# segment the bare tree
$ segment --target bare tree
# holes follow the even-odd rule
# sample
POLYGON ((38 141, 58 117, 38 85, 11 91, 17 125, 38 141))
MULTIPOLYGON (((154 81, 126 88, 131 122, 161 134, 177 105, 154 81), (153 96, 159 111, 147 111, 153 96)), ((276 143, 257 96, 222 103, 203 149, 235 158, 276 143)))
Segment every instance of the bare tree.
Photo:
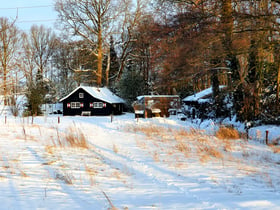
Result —
POLYGON ((0 48, 1 46, 0 54, 0 58, 1 72, 3 80, 3 86, 4 104, 7 105, 8 85, 9 87, 8 80, 8 76, 12 69, 15 65, 15 60, 16 54, 19 48, 19 31, 17 28, 14 24, 14 22, 10 22, 7 18, 0 18, 0 48))
POLYGON ((77 35, 87 40, 92 51, 92 54, 97 57, 97 71, 94 71, 97 77, 97 85, 101 85, 102 79, 102 68, 104 52, 104 43, 108 37, 108 33, 110 33, 110 25, 114 19, 116 14, 113 14, 113 9, 114 3, 110 0, 57 0, 55 8, 58 13, 61 20, 64 25, 73 32, 74 35, 77 35))
POLYGON ((80 42, 72 41, 74 42, 67 40, 69 39, 64 39, 60 38, 57 43, 56 48, 52 57, 52 64, 55 69, 55 77, 56 85, 59 90, 59 97, 63 97, 73 90, 76 86, 78 81, 75 78, 75 71, 73 71, 79 67, 77 66, 81 66, 83 63, 80 62, 80 55, 78 50, 80 47, 81 43, 80 42))
POLYGON ((27 90, 26 94, 28 101, 28 107, 32 115, 40 114, 40 105, 45 102, 47 93, 48 93, 52 90, 50 86, 51 82, 43 78, 48 76, 50 60, 53 54, 56 43, 56 37, 54 33, 52 33, 51 29, 48 29, 43 26, 32 26, 29 34, 23 34, 22 38, 23 40, 23 51, 24 57, 21 63, 21 68, 23 69, 27 84, 27 90))
POLYGON ((120 79, 121 76, 130 52, 131 43, 134 39, 132 32, 143 15, 144 9, 148 2, 145 0, 139 0, 135 1, 129 0, 56 0, 56 9, 62 22, 63 22, 67 29, 70 29, 74 35, 77 35, 89 43, 89 48, 92 52, 92 55, 97 58, 97 69, 91 69, 96 76, 96 81, 97 85, 102 85, 102 75, 105 70, 106 84, 110 84, 108 80, 120 79), (120 65, 117 73, 109 78, 110 64, 110 57, 111 37, 113 37, 115 41, 120 65), (105 56, 106 54, 107 62, 106 69, 102 70, 105 56))
POLYGON ((148 17, 149 15, 148 11, 147 10, 149 1, 145 0, 136 0, 134 5, 131 1, 127 1, 126 5, 124 8, 124 17, 121 23, 120 29, 121 27, 120 36, 119 43, 118 43, 120 47, 118 49, 120 52, 120 63, 119 70, 116 76, 118 81, 120 79, 122 75, 128 59, 130 59, 131 60, 133 56, 130 56, 137 40, 137 34, 135 33, 138 29, 138 27, 144 19, 148 17))
POLYGON ((50 58, 51 58, 54 49, 56 44, 56 39, 55 35, 50 28, 45 28, 43 25, 39 26, 35 25, 31 27, 31 28, 29 40, 29 48, 31 52, 33 61, 36 65, 36 67, 41 75, 47 74, 47 70, 46 68, 50 58))

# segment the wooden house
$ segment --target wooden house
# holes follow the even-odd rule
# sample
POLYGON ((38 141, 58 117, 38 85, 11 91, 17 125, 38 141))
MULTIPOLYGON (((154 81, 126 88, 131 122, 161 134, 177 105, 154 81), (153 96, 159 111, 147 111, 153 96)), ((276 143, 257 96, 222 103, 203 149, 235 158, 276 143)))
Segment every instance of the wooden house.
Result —
POLYGON ((141 96, 138 96, 136 101, 133 104, 136 119, 137 117, 141 117, 147 118, 153 117, 169 117, 169 111, 172 110, 176 109, 180 109, 181 104, 180 103, 180 97, 177 95, 145 95, 141 96))
POLYGON ((96 87, 84 86, 79 86, 68 95, 60 100, 63 104, 63 115, 70 116, 80 115, 84 116, 99 115, 110 115, 112 114, 117 115, 122 114, 124 106, 125 101, 110 91, 108 88, 104 87, 100 88, 96 87))

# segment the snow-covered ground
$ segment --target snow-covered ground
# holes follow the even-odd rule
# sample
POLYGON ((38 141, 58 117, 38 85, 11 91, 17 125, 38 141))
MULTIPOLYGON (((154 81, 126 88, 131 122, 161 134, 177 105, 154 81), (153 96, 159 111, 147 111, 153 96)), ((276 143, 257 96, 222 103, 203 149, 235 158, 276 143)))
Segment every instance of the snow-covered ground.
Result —
POLYGON ((280 128, 275 126, 260 127, 249 130, 249 140, 222 140, 213 136, 218 126, 213 122, 207 121, 197 124, 172 118, 134 119, 134 115, 130 114, 119 116, 114 116, 111 123, 111 117, 60 117, 58 121, 58 116, 36 117, 31 125, 31 118, 0 117, 0 209, 134 209, 266 209, 280 209, 280 154, 277 146, 267 146, 262 142, 268 129, 270 142, 280 137, 280 128), (73 136, 80 140, 80 147, 72 145, 68 142, 73 142, 73 136))

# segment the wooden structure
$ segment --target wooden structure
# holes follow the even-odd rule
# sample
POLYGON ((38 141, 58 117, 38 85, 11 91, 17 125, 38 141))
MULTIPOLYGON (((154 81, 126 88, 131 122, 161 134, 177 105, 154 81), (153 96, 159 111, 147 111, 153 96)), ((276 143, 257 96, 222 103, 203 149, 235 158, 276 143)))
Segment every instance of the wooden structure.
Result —
MULTIPOLYGON (((213 96, 212 87, 211 87, 204 90, 189 96, 188 96, 182 100, 183 104, 183 111, 187 116, 188 117, 195 118, 197 117, 202 119, 207 118, 207 116, 213 109, 213 96)), ((219 88, 220 91, 224 90, 228 86, 220 85, 219 88)))
POLYGON ((169 117, 169 110, 172 109, 180 109, 181 106, 180 101, 180 97, 177 95, 144 95, 142 96, 138 96, 136 101, 133 104, 135 115, 136 118, 141 117, 147 118, 156 117, 169 117))
POLYGON ((74 90, 68 95, 60 100, 63 104, 63 115, 72 116, 79 115, 83 116, 100 115, 110 115, 112 114, 117 115, 122 114, 125 101, 113 93, 106 87, 100 88, 96 87, 84 86, 80 86, 74 90))

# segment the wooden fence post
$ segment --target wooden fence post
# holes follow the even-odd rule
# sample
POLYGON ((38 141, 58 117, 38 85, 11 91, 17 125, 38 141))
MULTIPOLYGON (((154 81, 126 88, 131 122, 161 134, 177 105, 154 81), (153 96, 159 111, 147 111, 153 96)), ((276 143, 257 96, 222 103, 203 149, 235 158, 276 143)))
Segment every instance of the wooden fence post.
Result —
POLYGON ((266 130, 266 137, 265 142, 266 140, 266 145, 268 145, 268 136, 269 132, 270 131, 266 130))

